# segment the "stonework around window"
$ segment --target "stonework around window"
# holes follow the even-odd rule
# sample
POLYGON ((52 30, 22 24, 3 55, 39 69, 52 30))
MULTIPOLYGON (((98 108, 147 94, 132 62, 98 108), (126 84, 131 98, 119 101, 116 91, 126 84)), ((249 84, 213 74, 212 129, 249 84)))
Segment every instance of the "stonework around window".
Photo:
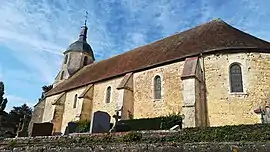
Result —
POLYGON ((239 92, 243 92, 243 85, 242 76, 242 72, 240 64, 237 63, 233 63, 230 67, 230 88, 232 93, 239 92))
POLYGON ((107 87, 106 94, 106 99, 105 97, 106 103, 110 103, 111 95, 111 87, 109 87, 111 86, 107 87))
POLYGON ((154 99, 161 99, 161 77, 157 75, 157 76, 154 77, 154 99))
POLYGON ((73 109, 74 108, 78 107, 77 106, 77 102, 78 98, 77 97, 77 93, 74 97, 73 109))

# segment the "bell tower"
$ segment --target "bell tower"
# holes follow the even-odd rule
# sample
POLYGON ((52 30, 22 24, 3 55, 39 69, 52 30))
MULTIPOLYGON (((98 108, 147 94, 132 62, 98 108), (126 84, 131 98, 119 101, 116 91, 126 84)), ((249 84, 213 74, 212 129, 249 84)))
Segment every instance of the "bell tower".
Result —
POLYGON ((87 42, 87 31, 88 29, 86 25, 87 19, 87 11, 86 13, 86 17, 84 25, 81 28, 81 32, 80 32, 78 40, 69 45, 69 46, 63 54, 64 54, 64 58, 61 69, 58 74, 55 80, 54 85, 55 86, 60 83, 69 78, 85 66, 86 66, 94 62, 95 60, 92 48, 91 47, 87 42))

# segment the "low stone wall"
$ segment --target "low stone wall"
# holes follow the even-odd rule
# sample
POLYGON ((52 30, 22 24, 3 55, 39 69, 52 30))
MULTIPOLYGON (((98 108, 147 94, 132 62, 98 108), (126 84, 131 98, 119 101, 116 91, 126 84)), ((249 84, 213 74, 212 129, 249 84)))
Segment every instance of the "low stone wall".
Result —
POLYGON ((79 152, 77 151, 84 152, 96 152, 100 151, 109 152, 110 151, 119 152, 165 152, 163 151, 170 152, 192 152, 196 151, 201 152, 201 151, 208 152, 215 152, 219 151, 226 152, 265 152, 270 151, 270 143, 264 143, 260 142, 256 143, 254 142, 244 143, 234 142, 236 143, 229 142, 231 143, 188 143, 184 144, 180 143, 162 143, 148 144, 136 143, 114 144, 92 145, 79 146, 73 145, 75 146, 70 147, 70 145, 55 146, 51 146, 47 144, 43 143, 38 143, 34 146, 22 145, 12 148, 11 147, 0 150, 2 152, 42 152, 79 152))
MULTIPOLYGON (((33 138, 22 138, 4 139, 0 140, 0 151, 3 152, 47 152, 73 152, 77 151, 88 152, 108 151, 123 152, 164 152, 162 151, 171 152, 192 152, 196 151, 213 152, 217 151, 228 152, 261 152, 270 151, 270 142, 265 141, 257 142, 195 142, 193 143, 175 142, 171 140, 174 135, 180 132, 162 131, 164 132, 140 132, 139 134, 129 133, 101 134, 90 135, 88 134, 79 134, 68 136, 35 137, 33 138)), ((178 139, 174 140, 179 141, 178 139)))

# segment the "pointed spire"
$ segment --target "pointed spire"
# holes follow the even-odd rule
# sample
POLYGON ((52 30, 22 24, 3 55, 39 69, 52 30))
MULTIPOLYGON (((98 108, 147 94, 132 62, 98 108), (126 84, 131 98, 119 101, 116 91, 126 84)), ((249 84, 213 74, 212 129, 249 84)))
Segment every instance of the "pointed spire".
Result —
POLYGON ((85 21, 83 26, 81 27, 81 31, 79 37, 79 41, 86 41, 87 35, 87 31, 88 29, 86 25, 88 16, 87 17, 88 13, 86 10, 85 15, 85 21))

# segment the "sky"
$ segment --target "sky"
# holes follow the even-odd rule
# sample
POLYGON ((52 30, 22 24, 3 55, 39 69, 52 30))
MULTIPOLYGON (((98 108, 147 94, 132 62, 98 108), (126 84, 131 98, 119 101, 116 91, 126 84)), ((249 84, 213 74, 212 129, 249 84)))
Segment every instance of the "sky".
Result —
POLYGON ((229 0, 225 1, 217 0, 1 0, 0 5, 0 81, 5 82, 5 95, 8 99, 6 111, 9 111, 14 106, 19 106, 25 103, 32 107, 37 103, 42 91, 41 86, 52 84, 61 66, 63 59, 63 53, 70 43, 78 39, 80 29, 84 22, 85 11, 88 11, 88 41, 92 48, 97 62, 98 61, 117 55, 135 48, 193 27, 215 19, 220 18, 231 25, 243 31, 270 42, 270 12, 269 8, 270 4, 270 0, 229 0))

